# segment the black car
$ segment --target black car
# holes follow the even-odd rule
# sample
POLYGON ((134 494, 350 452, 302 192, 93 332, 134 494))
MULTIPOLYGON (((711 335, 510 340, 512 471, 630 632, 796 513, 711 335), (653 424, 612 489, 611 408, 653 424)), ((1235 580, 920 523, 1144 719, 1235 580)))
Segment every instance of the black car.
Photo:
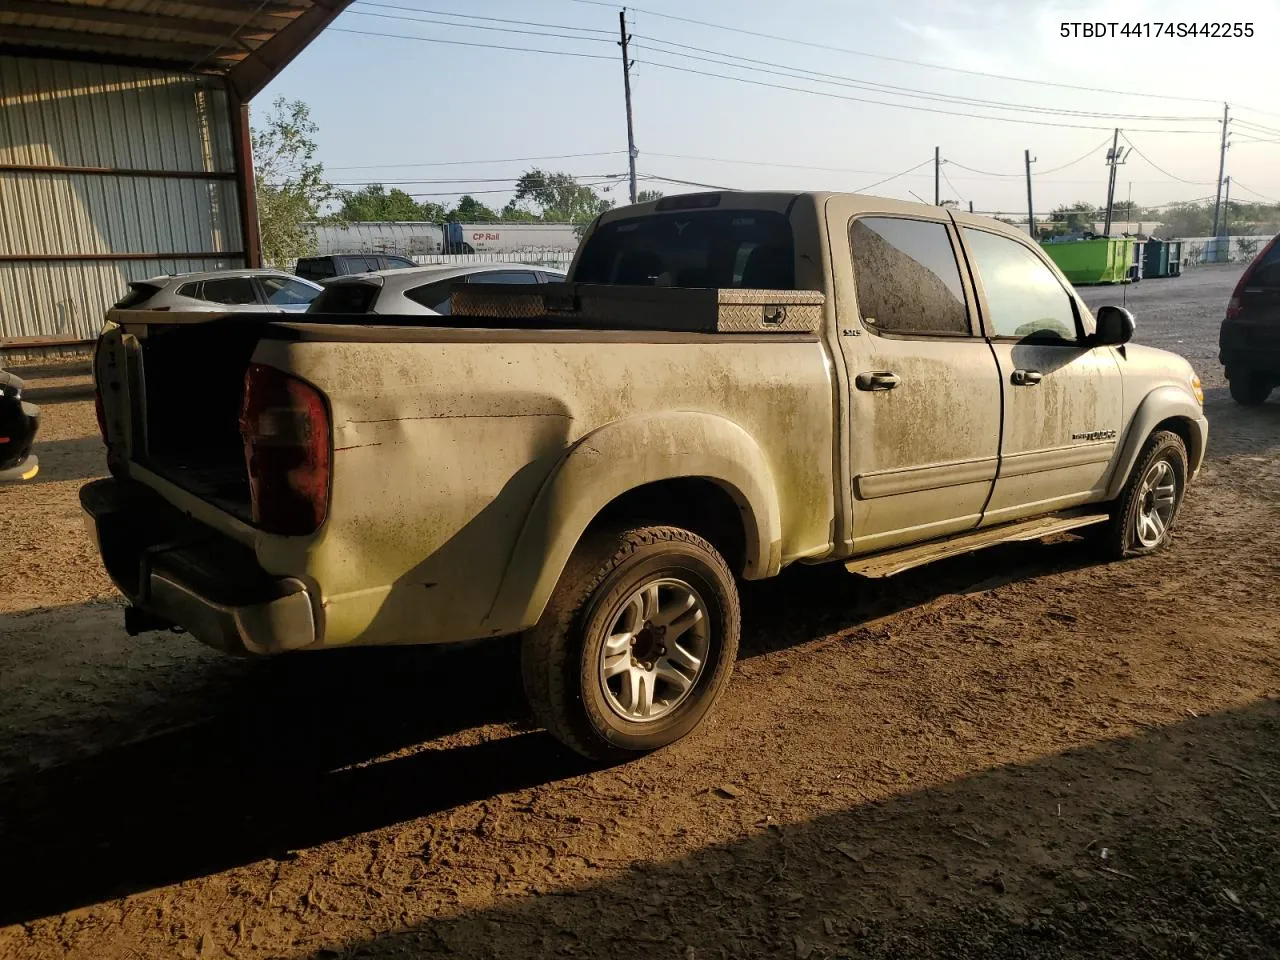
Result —
POLYGON ((39 407, 22 400, 23 381, 14 375, 0 371, 0 482, 32 479, 38 473, 38 459, 31 451, 39 422, 39 407))
POLYGON ((1242 274, 1229 301, 1220 332, 1220 360, 1224 365, 1231 395, 1237 403, 1247 406, 1261 405, 1280 382, 1280 235, 1266 245, 1242 274))
POLYGON ((296 276, 318 283, 329 278, 390 269, 412 268, 418 266, 415 262, 404 257, 384 254, 345 254, 302 257, 298 260, 294 272, 296 276))

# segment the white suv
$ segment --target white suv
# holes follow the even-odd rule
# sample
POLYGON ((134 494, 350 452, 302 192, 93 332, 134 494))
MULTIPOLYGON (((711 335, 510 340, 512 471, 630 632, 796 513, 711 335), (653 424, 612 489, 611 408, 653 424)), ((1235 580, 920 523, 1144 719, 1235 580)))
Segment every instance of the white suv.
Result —
POLYGON ((459 283, 539 284, 564 281, 565 275, 561 270, 517 263, 492 263, 486 264, 423 266, 411 269, 395 269, 338 277, 324 282, 324 292, 311 305, 308 312, 397 315, 449 315, 452 289, 459 283))
POLYGON ((319 296, 323 288, 310 281, 271 269, 240 269, 158 276, 147 280, 130 283, 130 291, 115 305, 117 309, 133 309, 214 312, 268 312, 301 313, 319 296))

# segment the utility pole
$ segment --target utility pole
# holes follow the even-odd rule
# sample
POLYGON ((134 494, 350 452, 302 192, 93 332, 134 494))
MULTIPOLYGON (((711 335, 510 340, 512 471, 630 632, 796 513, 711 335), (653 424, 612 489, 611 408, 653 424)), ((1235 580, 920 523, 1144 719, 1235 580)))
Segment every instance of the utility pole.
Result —
POLYGON ((637 201, 636 149, 634 136, 630 79, 629 38, 626 21, 625 8, 619 11, 620 31, 620 45, 622 52, 628 145, 630 201, 633 205, 637 201))
POLYGON ((1219 235, 1220 206, 1222 197, 1225 168, 1225 158, 1228 142, 1229 104, 1224 103, 1220 152, 1220 161, 1217 191, 1215 201, 1213 225, 1213 234, 1215 238, 1219 235))
POLYGON ((935 146, 935 206, 940 206, 940 147, 935 146))
POLYGON ((1038 240, 1036 225, 1034 217, 1032 197, 1031 163, 1036 162, 1036 158, 1031 158, 1028 148, 1024 153, 1026 172, 1029 235, 1034 240, 1038 240))
POLYGON ((1224 178, 1224 197, 1222 219, 1222 234, 1226 241, 1226 249, 1224 255, 1224 260, 1229 260, 1230 247, 1229 228, 1229 208, 1230 186, 1231 179, 1229 175, 1224 178))
POLYGON ((973 215, 974 209, 974 204, 972 200, 969 200, 968 203, 969 209, 969 213, 973 215))
POLYGON ((1114 194, 1117 174, 1117 166, 1122 162, 1123 152, 1118 146, 1118 140, 1120 133, 1120 129, 1116 127, 1113 139, 1113 146, 1107 155, 1107 163, 1109 167, 1109 176, 1104 227, 1104 236, 1109 238, 1110 234, 1113 215, 1114 194))

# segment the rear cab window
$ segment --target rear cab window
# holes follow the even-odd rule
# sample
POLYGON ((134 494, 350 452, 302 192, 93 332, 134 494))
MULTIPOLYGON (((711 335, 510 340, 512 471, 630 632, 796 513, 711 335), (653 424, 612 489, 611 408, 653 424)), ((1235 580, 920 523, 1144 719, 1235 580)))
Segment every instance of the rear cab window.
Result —
POLYGON ((795 289, 794 240, 787 216, 774 211, 714 209, 664 212, 603 222, 586 238, 573 280, 583 283, 672 287, 721 288, 795 289))
POLYGON ((335 276, 337 272, 331 257, 316 257, 299 260, 296 266, 296 274, 302 278, 317 281, 335 276))

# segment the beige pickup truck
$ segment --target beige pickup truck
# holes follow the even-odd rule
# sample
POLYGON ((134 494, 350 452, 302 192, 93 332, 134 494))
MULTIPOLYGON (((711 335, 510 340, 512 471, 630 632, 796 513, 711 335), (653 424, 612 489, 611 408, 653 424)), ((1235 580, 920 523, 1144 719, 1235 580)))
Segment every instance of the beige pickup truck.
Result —
POLYGON ((376 644, 443 643, 522 633, 524 682, 535 717, 567 745, 591 758, 615 759, 664 746, 694 729, 723 690, 732 671, 741 625, 736 580, 768 578, 792 563, 844 562, 854 573, 877 578, 978 547, 1081 528, 1116 558, 1148 553, 1167 544, 1186 487, 1201 465, 1208 433, 1198 378, 1183 358, 1130 343, 1134 319, 1118 307, 1091 312, 1034 242, 993 220, 861 195, 741 192, 686 195, 607 212, 586 233, 566 283, 535 287, 471 285, 455 290, 449 316, 394 317, 360 313, 360 289, 330 298, 355 312, 290 318, 113 311, 95 356, 99 411, 112 477, 86 485, 80 497, 109 574, 127 599, 130 631, 178 626, 226 652, 261 654, 376 644))

